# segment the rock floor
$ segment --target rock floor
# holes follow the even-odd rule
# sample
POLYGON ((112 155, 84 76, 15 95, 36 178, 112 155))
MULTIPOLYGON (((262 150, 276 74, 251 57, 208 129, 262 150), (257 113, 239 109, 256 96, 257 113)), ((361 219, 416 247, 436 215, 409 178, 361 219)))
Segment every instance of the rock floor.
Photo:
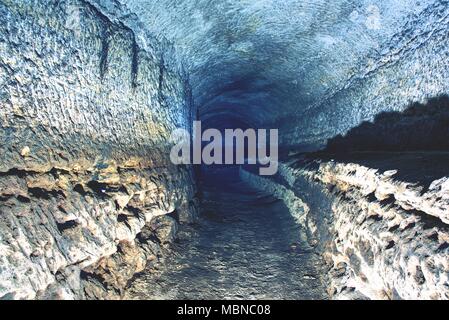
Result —
POLYGON ((174 254, 159 271, 151 271, 145 272, 135 279, 126 292, 125 298, 130 299, 323 299, 327 297, 322 281, 323 267, 319 256, 306 244, 301 242, 301 229, 296 224, 283 203, 254 190, 238 179, 238 170, 226 168, 209 172, 203 186, 204 191, 203 214, 199 223, 182 229, 174 246, 174 254))

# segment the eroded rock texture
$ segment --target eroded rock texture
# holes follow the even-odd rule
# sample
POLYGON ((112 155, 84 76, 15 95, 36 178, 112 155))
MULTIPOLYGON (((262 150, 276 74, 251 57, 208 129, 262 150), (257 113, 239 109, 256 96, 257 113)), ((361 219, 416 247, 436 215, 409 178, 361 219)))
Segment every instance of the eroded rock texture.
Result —
POLYGON ((170 217, 158 217, 171 212, 180 221, 190 222, 195 216, 195 187, 191 168, 172 165, 169 159, 169 134, 176 127, 189 128, 193 111, 190 90, 184 73, 166 44, 153 40, 144 47, 138 43, 132 30, 123 23, 111 20, 86 1, 6 1, 0 2, 2 21, 0 28, 0 133, 1 141, 0 190, 0 296, 6 298, 98 298, 115 297, 134 274, 143 270, 148 261, 158 261, 165 246, 173 237, 177 222, 170 217))
POLYGON ((278 128, 283 156, 327 146, 327 152, 371 152, 369 159, 340 159, 334 162, 324 156, 300 164, 292 174, 291 162, 281 167, 280 177, 268 179, 241 175, 285 200, 297 220, 308 230, 310 246, 325 251, 332 273, 330 295, 339 298, 447 298, 447 193, 448 112, 436 98, 448 93, 448 57, 449 9, 448 0, 348 0, 220 1, 198 0, 2 0, 0 34, 0 261, 0 298, 117 298, 129 279, 147 265, 159 263, 180 222, 193 222, 198 205, 192 168, 173 166, 169 160, 169 136, 174 127, 190 129, 192 119, 200 117, 205 127, 228 128, 278 128), (412 156, 384 159, 385 153, 400 151, 416 154, 417 150, 431 152, 429 163, 422 163, 412 156), (392 170, 402 171, 406 165, 419 173, 396 176, 392 170), (438 167, 437 173, 422 172, 427 166, 438 167))
MULTIPOLYGON (((120 0, 143 26, 157 37, 170 39, 184 62, 189 73, 196 104, 200 107, 201 118, 208 126, 219 127, 233 125, 261 128, 279 128, 283 149, 308 149, 320 147, 330 138, 346 132, 363 121, 371 121, 381 111, 401 111, 414 102, 420 102, 448 92, 448 40, 449 6, 447 0, 336 0, 332 1, 316 0, 247 0, 243 1, 229 0, 220 1, 120 0)), ((115 7, 109 0, 96 0, 98 5, 113 13, 115 7)))
POLYGON ((293 215, 299 215, 299 220, 308 231, 309 242, 322 256, 329 268, 329 296, 334 299, 449 299, 449 227, 447 217, 449 210, 447 172, 442 178, 448 158, 447 154, 412 153, 406 154, 371 154, 367 153, 333 159, 307 158, 292 161, 289 165, 284 165, 279 178, 262 180, 258 177, 243 170, 242 177, 271 192, 287 203, 293 215), (390 166, 398 168, 397 170, 387 170, 390 166), (290 178, 282 179, 283 175, 290 178))

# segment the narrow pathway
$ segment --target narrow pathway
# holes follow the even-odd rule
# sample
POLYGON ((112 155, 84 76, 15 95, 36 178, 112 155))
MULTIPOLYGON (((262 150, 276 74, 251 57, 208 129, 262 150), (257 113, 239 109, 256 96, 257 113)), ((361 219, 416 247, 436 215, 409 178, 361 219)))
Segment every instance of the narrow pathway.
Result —
POLYGON ((175 253, 167 262, 168 269, 155 274, 145 273, 135 280, 127 292, 127 297, 134 299, 322 299, 327 297, 319 275, 323 272, 319 256, 312 251, 302 250, 308 246, 300 243, 300 229, 295 223, 284 204, 251 188, 239 179, 236 168, 223 168, 214 170, 206 175, 207 179, 203 184, 204 196, 202 217, 200 223, 194 226, 183 228, 174 249, 175 253))

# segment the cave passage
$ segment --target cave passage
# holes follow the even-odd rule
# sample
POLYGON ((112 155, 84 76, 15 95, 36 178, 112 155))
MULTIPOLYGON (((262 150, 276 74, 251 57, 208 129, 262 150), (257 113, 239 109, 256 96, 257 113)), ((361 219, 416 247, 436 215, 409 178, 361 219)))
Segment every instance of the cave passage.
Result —
MULTIPOLYGON (((365 205, 356 187, 348 193, 345 182, 323 188, 292 173, 288 166, 289 161, 302 163, 302 158, 307 152, 326 151, 320 158, 332 161, 338 153, 357 163, 357 156, 350 152, 371 152, 368 158, 384 157, 386 163, 395 161, 385 151, 447 150, 442 140, 447 136, 446 111, 432 105, 447 105, 445 98, 438 98, 448 87, 430 74, 444 74, 447 68, 434 64, 444 49, 435 42, 438 37, 447 43, 447 34, 438 36, 442 20, 435 13, 442 3, 417 4, 412 1, 384 1, 375 4, 365 1, 257 1, 240 3, 231 0, 218 3, 181 1, 179 6, 132 2, 128 5, 145 21, 155 18, 164 20, 163 25, 148 23, 148 29, 171 40, 186 59, 198 121, 202 121, 204 129, 279 129, 279 161, 286 172, 271 178, 273 185, 257 178, 251 184, 240 176, 238 166, 203 167, 197 181, 201 191, 200 222, 196 225, 183 227, 166 270, 142 275, 133 282, 127 293, 131 298, 232 299, 321 299, 329 297, 329 292, 346 299, 395 296, 395 285, 386 285, 387 289, 376 289, 379 271, 372 271, 376 249, 376 244, 386 240, 371 240, 371 234, 383 236, 384 227, 373 226, 375 231, 346 231, 355 219, 362 219, 365 205), (425 20, 434 35, 421 48, 434 48, 434 53, 420 53, 419 40, 413 34, 425 34, 425 20), (343 216, 362 211, 344 223, 338 221, 338 206, 330 204, 335 200, 342 208, 343 216), (430 99, 435 99, 415 110, 410 104, 430 99), (335 260, 323 262, 325 250, 335 260), (351 282, 353 277, 360 277, 356 290, 351 282), (338 237, 340 228, 347 233, 342 241, 338 237), (330 278, 339 284, 328 290, 330 278), (333 236, 336 243, 324 249, 333 236), (184 20, 185 11, 196 13, 184 20), (365 232, 370 241, 359 235, 365 232), (425 68, 430 71, 414 73, 425 68)), ((395 197, 373 192, 367 198, 374 203, 379 198, 381 207, 395 204, 395 197)), ((390 236, 384 250, 393 249, 398 236, 390 236)), ((404 163, 393 168, 400 171, 396 176, 399 180, 404 163)), ((388 253, 378 253, 379 260, 388 259, 388 253)), ((336 179, 331 175, 323 179, 327 183, 336 179)), ((321 169, 319 158, 312 168, 321 169)), ((351 176, 357 169, 341 174, 351 176)))
POLYGON ((325 299, 326 295, 323 279, 324 266, 318 253, 308 244, 304 230, 295 222, 285 204, 267 193, 256 190, 240 179, 238 166, 212 166, 203 168, 201 186, 203 193, 201 219, 198 224, 181 229, 178 240, 174 243, 174 254, 167 262, 167 269, 145 273, 139 276, 132 283, 126 294, 130 299, 294 299, 325 299))
POLYGON ((0 0, 0 7, 0 81, 0 299, 118 299, 123 298, 214 299, 449 299, 449 27, 448 0, 46 0, 0 0), (192 137, 198 119, 204 129, 278 130, 279 159, 275 176, 257 174, 256 166, 200 166, 172 161, 173 133, 180 130, 192 137))

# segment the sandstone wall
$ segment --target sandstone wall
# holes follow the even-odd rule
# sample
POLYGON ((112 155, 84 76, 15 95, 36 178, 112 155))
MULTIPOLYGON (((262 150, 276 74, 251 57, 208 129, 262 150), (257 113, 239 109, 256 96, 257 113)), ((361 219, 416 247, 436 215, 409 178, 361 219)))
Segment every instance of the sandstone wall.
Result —
POLYGON ((54 298, 94 298, 117 297, 133 274, 143 270, 148 261, 159 261, 165 246, 173 237, 177 221, 188 222, 194 219, 196 205, 194 178, 190 167, 174 167, 169 160, 169 135, 175 127, 189 128, 193 109, 190 91, 185 75, 168 45, 154 41, 142 49, 132 30, 120 22, 111 20, 85 1, 54 1, 50 0, 28 1, 5 0, 0 2, 0 131, 0 297, 11 299, 54 298))
MULTIPOLYGON (((281 165, 280 177, 269 180, 260 178, 245 171, 241 176, 254 185, 269 191, 287 203, 301 203, 299 210, 294 206, 288 205, 294 216, 299 213, 302 218, 300 222, 308 229, 308 242, 323 254, 323 258, 329 269, 328 277, 330 298, 338 299, 449 299, 449 233, 447 216, 448 208, 448 179, 440 174, 436 168, 429 168, 427 172, 432 181, 427 185, 419 181, 412 182, 407 178, 397 176, 398 170, 387 170, 375 169, 357 162, 343 162, 316 159, 304 161, 294 161, 288 165, 281 165), (289 178, 283 179, 286 174, 289 178)), ((424 155, 396 155, 401 163, 418 159, 437 157, 437 155, 422 154, 424 155)), ((394 156, 386 155, 382 162, 388 162, 394 165, 394 156)), ((437 158, 436 163, 442 163, 443 159, 437 158)), ((417 167, 424 167, 418 162, 417 167)), ((417 172, 418 176, 423 172, 417 172)))

